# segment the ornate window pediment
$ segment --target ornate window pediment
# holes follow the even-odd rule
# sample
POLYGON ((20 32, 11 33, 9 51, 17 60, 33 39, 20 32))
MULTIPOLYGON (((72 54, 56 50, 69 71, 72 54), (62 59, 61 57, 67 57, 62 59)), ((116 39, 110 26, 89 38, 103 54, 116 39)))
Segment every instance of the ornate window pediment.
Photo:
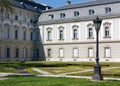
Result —
POLYGON ((51 31, 52 29, 53 28, 49 27, 48 26, 47 31, 51 31))
POLYGON ((63 30, 64 28, 65 27, 61 26, 57 28, 60 30, 63 30))
POLYGON ((91 23, 90 22, 87 26, 88 28, 92 28, 94 25, 91 23))
POLYGON ((110 22, 106 22, 102 24, 105 26, 111 26, 111 23, 110 22))
POLYGON ((72 28, 74 29, 78 29, 80 27, 77 25, 73 25, 72 28))

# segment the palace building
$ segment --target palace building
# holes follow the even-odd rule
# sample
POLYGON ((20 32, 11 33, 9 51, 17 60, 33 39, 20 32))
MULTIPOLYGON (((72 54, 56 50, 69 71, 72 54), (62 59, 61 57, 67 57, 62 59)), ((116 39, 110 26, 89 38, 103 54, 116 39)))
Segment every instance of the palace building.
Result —
POLYGON ((66 5, 64 6, 43 11, 39 18, 39 28, 42 40, 41 40, 43 47, 46 61, 95 61, 96 53, 96 33, 93 21, 97 16, 101 18, 102 20, 101 28, 99 34, 99 55, 100 61, 119 62, 120 62, 120 9, 119 11, 120 4, 120 0, 92 0, 87 2, 81 3, 73 4, 72 5, 70 1, 67 1, 66 5))
POLYGON ((43 10, 47 10, 51 8, 50 6, 45 5, 38 3, 35 2, 31 0, 13 0, 13 2, 11 2, 13 7, 13 13, 8 12, 4 10, 0 9, 0 61, 12 61, 33 60, 40 60, 40 49, 42 49, 40 45, 41 45, 40 41, 40 37, 38 25, 37 26, 38 19, 43 10))
POLYGON ((101 27, 99 33, 99 55, 100 61, 107 62, 120 62, 120 9, 119 11, 120 4, 120 0, 91 0, 87 2, 81 3, 72 4, 69 0, 67 0, 65 5, 60 7, 54 8, 51 7, 43 4, 37 3, 31 0, 14 0, 12 3, 14 10, 13 14, 2 10, 1 9, 0 16, 0 61, 24 61, 22 60, 29 61, 33 60, 46 61, 95 61, 96 53, 96 34, 95 27, 93 23, 93 18, 94 20, 97 16, 102 19, 102 22, 101 27))

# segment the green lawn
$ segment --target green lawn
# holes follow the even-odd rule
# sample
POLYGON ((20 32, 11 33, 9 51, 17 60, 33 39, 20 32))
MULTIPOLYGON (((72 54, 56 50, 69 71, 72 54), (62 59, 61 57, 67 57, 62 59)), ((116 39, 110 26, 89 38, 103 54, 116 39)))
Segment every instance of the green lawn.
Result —
MULTIPOLYGON (((19 73, 24 72, 22 73, 26 72, 30 74, 39 74, 39 73, 31 69, 35 67, 36 68, 40 69, 44 71, 50 72, 52 74, 59 74, 68 73, 68 75, 83 76, 92 76, 93 74, 93 70, 94 62, 40 62, 40 61, 38 62, 34 61, 36 62, 32 61, 34 62, 27 62, 23 63, 17 62, 0 63, 0 72, 4 72, 19 73), (91 70, 86 72, 80 72, 85 70, 91 70), (78 72, 76 73, 71 73, 73 72, 78 72)), ((104 62, 100 63, 102 67, 102 74, 104 75, 102 76, 109 77, 115 77, 120 78, 120 61, 119 63, 111 62, 104 62), (103 69, 107 69, 105 68, 114 68, 114 69, 110 69, 104 70, 103 69), (115 68, 113 67, 117 67, 119 68, 115 68)))
POLYGON ((0 81, 0 86, 118 86, 120 85, 120 81, 104 81, 106 80, 102 81, 93 81, 86 79, 80 79, 66 78, 58 78, 44 77, 33 77, 29 76, 31 77, 10 77, 10 79, 6 80, 4 80, 0 81))

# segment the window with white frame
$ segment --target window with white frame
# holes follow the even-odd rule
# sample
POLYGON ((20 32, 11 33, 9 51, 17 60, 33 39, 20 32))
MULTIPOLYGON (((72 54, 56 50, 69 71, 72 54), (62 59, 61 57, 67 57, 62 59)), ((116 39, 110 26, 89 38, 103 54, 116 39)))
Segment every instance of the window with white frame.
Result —
POLYGON ((47 35, 49 36, 47 36, 48 40, 52 40, 52 35, 51 31, 48 31, 47 35))
POLYGON ((89 10, 89 15, 94 15, 95 11, 92 9, 89 10))
POLYGON ((63 30, 59 30, 59 40, 64 40, 64 34, 63 30))
POLYGON ((65 18, 65 13, 60 13, 60 18, 65 18))
POLYGON ((76 58, 78 57, 78 48, 73 48, 73 57, 76 58))
POLYGON ((54 15, 53 14, 49 14, 49 19, 54 19, 54 15))
POLYGON ((108 25, 106 28, 105 26, 105 31, 104 34, 105 32, 105 37, 110 37, 110 29, 108 25))
POLYGON ((77 29, 73 29, 73 39, 77 39, 77 29))
POLYGON ((19 19, 19 18, 17 14, 16 13, 14 17, 16 21, 17 20, 19 19))
POLYGON ((88 57, 94 57, 94 52, 93 48, 88 48, 88 57))
POLYGON ((33 32, 31 32, 30 35, 30 40, 33 40, 33 32))
POLYGON ((33 49, 31 49, 31 58, 34 59, 35 57, 35 50, 33 49))
POLYGON ((39 51, 41 50, 37 49, 36 50, 36 56, 39 57, 39 51))
POLYGON ((19 49, 17 47, 15 50, 15 57, 19 57, 19 49))
POLYGON ((93 38, 93 28, 88 28, 88 38, 93 38))
POLYGON ((15 30, 15 39, 18 39, 18 30, 15 30))
POLYGON ((23 34, 23 40, 26 40, 26 31, 24 31, 23 34))
POLYGON ((59 57, 62 58, 64 57, 64 52, 63 48, 60 48, 59 51, 59 57))
POLYGON ((10 48, 6 48, 6 57, 10 57, 10 48))
POLYGON ((105 47, 105 57, 111 57, 111 52, 110 47, 105 47))
POLYGON ((24 55, 23 53, 24 57, 27 57, 27 51, 26 47, 23 51, 24 55))
POLYGON ((6 39, 10 39, 10 27, 6 27, 5 30, 5 37, 6 39))
POLYGON ((105 13, 111 13, 111 8, 110 7, 106 7, 105 9, 105 13))
POLYGON ((74 11, 74 17, 78 17, 79 16, 79 12, 78 11, 74 11))
POLYGON ((49 49, 51 48, 47 49, 47 57, 51 57, 51 49, 49 49))

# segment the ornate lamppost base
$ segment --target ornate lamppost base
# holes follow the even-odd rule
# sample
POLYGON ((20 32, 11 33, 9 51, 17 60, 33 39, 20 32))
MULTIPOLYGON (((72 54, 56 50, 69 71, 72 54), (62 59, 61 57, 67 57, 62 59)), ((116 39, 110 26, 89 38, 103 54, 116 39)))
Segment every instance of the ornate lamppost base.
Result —
POLYGON ((94 80, 103 80, 103 76, 101 74, 101 66, 99 64, 95 64, 94 69, 94 74, 92 78, 94 80))

